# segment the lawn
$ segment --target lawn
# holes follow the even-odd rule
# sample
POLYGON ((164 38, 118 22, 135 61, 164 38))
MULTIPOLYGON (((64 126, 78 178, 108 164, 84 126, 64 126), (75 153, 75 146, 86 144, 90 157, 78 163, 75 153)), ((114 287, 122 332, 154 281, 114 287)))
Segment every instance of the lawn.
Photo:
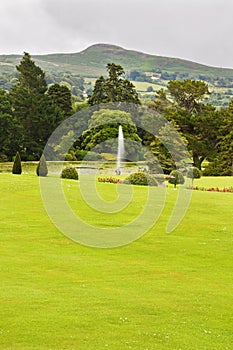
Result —
MULTIPOLYGON (((164 232, 178 193, 170 185, 166 192, 166 204, 158 221, 148 233, 131 244, 112 249, 100 249, 87 247, 74 242, 62 234, 51 222, 45 211, 40 195, 39 180, 34 174, 15 175, 0 173, 1 206, 0 285, 1 298, 0 321, 0 348, 4 350, 100 350, 107 349, 122 350, 127 349, 146 350, 156 349, 186 350, 199 349, 221 350, 232 349, 233 301, 232 278, 233 254, 233 214, 232 210, 233 194, 209 192, 193 191, 191 204, 186 215, 177 229, 168 235, 164 232)), ((93 225, 100 225, 108 227, 127 222, 129 213, 138 212, 146 195, 146 187, 136 187, 134 193, 135 199, 124 212, 116 214, 98 214, 83 202, 76 181, 64 180, 64 190, 73 209, 93 225)), ((194 182, 197 186, 233 186, 233 178, 203 178, 194 182)), ((97 188, 106 201, 115 199, 117 195, 115 184, 98 184, 97 188)))

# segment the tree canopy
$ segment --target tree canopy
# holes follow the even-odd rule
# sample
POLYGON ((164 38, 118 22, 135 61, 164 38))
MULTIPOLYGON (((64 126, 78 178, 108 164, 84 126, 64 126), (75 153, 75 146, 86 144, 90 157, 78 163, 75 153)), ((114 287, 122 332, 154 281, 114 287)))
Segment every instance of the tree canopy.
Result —
POLYGON ((93 94, 88 96, 88 103, 91 105, 106 103, 111 102, 109 103, 116 102, 124 102, 128 103, 141 104, 139 99, 138 94, 134 86, 128 79, 124 79, 123 77, 125 73, 124 69, 121 66, 114 63, 108 63, 107 65, 108 79, 101 76, 97 79, 93 90, 93 94))
POLYGON ((101 109, 101 110, 94 112, 89 122, 89 129, 83 133, 82 148, 89 151, 94 148, 100 153, 117 153, 117 139, 118 135, 119 125, 122 125, 126 146, 126 157, 129 159, 135 159, 137 152, 140 154, 140 150, 141 140, 137 134, 137 130, 136 126, 132 121, 130 113, 123 111, 119 110, 101 109), (127 148, 127 142, 130 145, 127 148), (132 144, 129 140, 134 141, 132 144))
POLYGON ((187 147, 193 159, 194 166, 200 169, 203 161, 212 157, 216 151, 216 144, 219 122, 219 116, 214 106, 203 103, 205 96, 209 94, 208 85, 201 81, 183 80, 185 81, 170 81, 168 84, 168 93, 162 90, 158 93, 157 98, 154 103, 150 103, 149 107, 160 113, 170 121, 175 122, 183 136, 187 141, 187 147))
POLYGON ((17 82, 10 91, 10 97, 13 119, 17 122, 20 127, 21 135, 21 142, 19 146, 22 155, 24 159, 39 159, 43 149, 50 135, 53 131, 64 119, 72 114, 71 95, 67 87, 56 84, 48 89, 45 78, 45 74, 40 67, 37 66, 28 53, 25 53, 19 65, 16 67, 19 73, 17 82))

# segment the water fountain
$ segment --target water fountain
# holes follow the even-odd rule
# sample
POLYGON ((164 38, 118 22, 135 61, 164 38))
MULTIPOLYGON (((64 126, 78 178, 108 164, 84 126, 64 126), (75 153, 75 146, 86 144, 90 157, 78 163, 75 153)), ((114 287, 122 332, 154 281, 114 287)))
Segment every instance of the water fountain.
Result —
POLYGON ((116 174, 119 175, 121 174, 121 161, 123 160, 124 156, 125 149, 124 148, 124 139, 122 127, 123 126, 119 125, 118 138, 118 146, 117 159, 116 170, 116 174))

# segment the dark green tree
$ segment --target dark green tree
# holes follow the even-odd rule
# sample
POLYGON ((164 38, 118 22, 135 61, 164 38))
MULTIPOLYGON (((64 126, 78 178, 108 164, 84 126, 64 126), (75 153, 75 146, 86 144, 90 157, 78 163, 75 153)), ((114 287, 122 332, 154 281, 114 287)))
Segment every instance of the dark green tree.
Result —
POLYGON ((222 119, 222 124, 219 130, 218 137, 218 153, 216 158, 215 163, 217 162, 218 166, 218 175, 224 175, 233 176, 233 100, 231 100, 228 108, 222 109, 220 114, 222 119))
POLYGON ((52 106, 59 109, 61 113, 61 121, 62 121, 66 118, 72 115, 73 111, 72 110, 72 105, 71 92, 66 85, 64 85, 54 84, 49 87, 47 94, 49 98, 49 100, 52 106))
POLYGON ((21 174, 22 172, 21 158, 19 152, 17 152, 15 157, 12 170, 12 174, 21 174))
POLYGON ((10 96, 14 113, 13 114, 14 117, 21 126, 23 134, 22 136, 23 140, 22 149, 23 147, 24 156, 28 157, 30 155, 36 158, 38 158, 43 149, 44 143, 48 136, 48 129, 44 127, 44 122, 48 116, 47 114, 47 101, 45 96, 45 92, 47 88, 44 72, 32 61, 29 54, 25 53, 23 58, 19 65, 16 67, 19 75, 17 84, 11 89, 10 96))
POLYGON ((51 87, 47 94, 47 85, 45 79, 45 73, 32 60, 29 54, 25 53, 23 58, 17 68, 19 74, 17 84, 10 90, 10 95, 13 111, 13 116, 17 122, 21 126, 22 136, 22 150, 21 155, 26 159, 38 160, 49 137, 56 127, 68 116, 72 115, 71 102, 71 97, 70 92, 67 87, 56 85, 51 87))
POLYGON ((35 65, 34 61, 31 58, 30 54, 25 52, 23 57, 20 63, 16 68, 19 74, 18 79, 18 85, 26 90, 28 94, 33 93, 43 94, 46 92, 47 88, 47 84, 45 78, 45 74, 41 68, 35 65))
POLYGON ((185 109, 173 110, 167 111, 167 115, 168 119, 175 121, 188 142, 187 146, 193 159, 194 166, 201 170, 202 163, 206 159, 208 160, 214 157, 217 151, 217 139, 221 123, 221 119, 219 117, 219 112, 211 105, 203 105, 199 107, 199 113, 188 113, 185 109))
POLYGON ((5 159, 11 160, 13 156, 20 147, 20 127, 17 123, 12 114, 12 110, 10 101, 8 93, 5 91, 0 89, 0 158, 5 157, 5 159))
POLYGON ((108 78, 106 79, 102 76, 97 79, 94 88, 92 96, 88 96, 88 103, 91 105, 100 104, 110 102, 110 103, 115 102, 123 102, 136 104, 140 104, 140 101, 138 95, 134 86, 128 79, 124 79, 123 77, 125 73, 123 67, 114 63, 107 63, 108 78))

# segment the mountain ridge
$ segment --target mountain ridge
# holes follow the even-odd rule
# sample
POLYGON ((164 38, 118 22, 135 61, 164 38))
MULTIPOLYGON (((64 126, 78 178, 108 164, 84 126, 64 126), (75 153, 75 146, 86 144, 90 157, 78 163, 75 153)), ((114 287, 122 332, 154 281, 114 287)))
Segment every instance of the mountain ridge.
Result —
MULTIPOLYGON (((72 88, 77 86, 77 77, 84 79, 85 84, 89 83, 93 84, 93 81, 101 75, 106 76, 106 65, 111 62, 121 65, 124 69, 128 78, 135 83, 138 91, 143 94, 147 94, 148 84, 152 84, 153 89, 157 90, 166 87, 169 80, 181 80, 188 79, 205 81, 209 86, 213 93, 210 102, 214 101, 215 105, 226 105, 233 96, 233 69, 227 68, 214 67, 180 58, 176 58, 154 55, 134 50, 127 49, 113 44, 96 43, 79 52, 69 53, 54 53, 35 55, 31 55, 36 64, 42 68, 45 72, 49 83, 68 81, 72 88), (143 81, 146 84, 142 85, 143 81)), ((16 67, 20 62, 22 55, 13 54, 11 55, 0 55, 0 87, 7 89, 14 85, 17 76, 16 67)), ((90 85, 83 88, 90 89, 90 85)))
MULTIPOLYGON (((93 67, 90 71, 90 76, 97 77, 100 71, 104 73, 106 64, 112 60, 116 63, 122 64, 127 71, 132 69, 144 71, 152 71, 157 68, 157 69, 166 70, 173 73, 175 69, 185 71, 197 71, 197 73, 207 73, 213 75, 218 73, 222 76, 227 76, 227 73, 233 76, 233 69, 229 68, 216 67, 203 64, 185 59, 150 54, 135 50, 127 49, 113 44, 97 43, 99 44, 94 44, 79 52, 69 53, 55 53, 32 55, 33 59, 38 62, 42 62, 42 69, 45 64, 57 67, 57 66, 62 65, 73 66, 76 72, 80 70, 79 74, 85 76, 88 72, 88 66, 93 67)), ((0 63, 2 67, 5 62, 9 61, 9 64, 16 62, 23 56, 19 54, 13 54, 9 55, 5 54, 0 56, 0 63)))

